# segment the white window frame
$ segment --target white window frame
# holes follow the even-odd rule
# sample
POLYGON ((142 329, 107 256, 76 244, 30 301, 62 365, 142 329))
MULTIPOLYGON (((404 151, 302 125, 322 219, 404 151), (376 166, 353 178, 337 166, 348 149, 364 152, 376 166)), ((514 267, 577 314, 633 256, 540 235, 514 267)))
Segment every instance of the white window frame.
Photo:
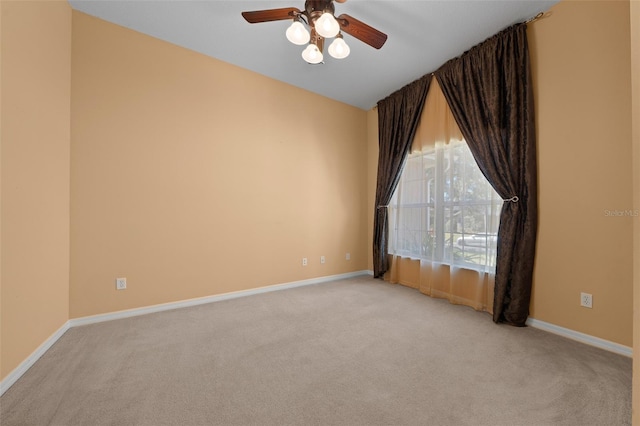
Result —
POLYGON ((389 206, 389 227, 390 233, 389 252, 404 257, 423 259, 438 263, 491 272, 495 271, 495 256, 499 218, 503 202, 484 177, 478 178, 477 173, 481 173, 464 141, 453 141, 448 144, 438 144, 430 149, 410 155, 401 176, 400 181, 389 206), (462 144, 466 149, 464 154, 465 161, 463 167, 474 167, 473 174, 476 183, 483 181, 486 186, 481 185, 480 189, 486 196, 471 200, 463 199, 456 199, 450 194, 446 197, 447 183, 462 182, 463 194, 468 188, 464 178, 467 168, 461 177, 454 174, 451 162, 456 153, 454 149, 461 149, 462 144), (484 232, 480 233, 465 228, 466 217, 463 212, 472 208, 477 209, 484 206, 484 232), (404 187, 406 185, 415 187, 419 186, 420 200, 403 201, 404 187), (412 179, 410 175, 415 172, 410 162, 420 161, 421 177, 412 179), (434 176, 427 177, 425 161, 433 162, 435 156, 434 176), (411 214, 415 215, 420 210, 419 229, 411 229, 417 226, 409 226, 407 222, 418 223, 414 216, 413 220, 406 220, 411 214), (412 209, 412 213, 400 214, 399 209, 412 209), (452 211, 460 212, 458 219, 451 215, 452 211))

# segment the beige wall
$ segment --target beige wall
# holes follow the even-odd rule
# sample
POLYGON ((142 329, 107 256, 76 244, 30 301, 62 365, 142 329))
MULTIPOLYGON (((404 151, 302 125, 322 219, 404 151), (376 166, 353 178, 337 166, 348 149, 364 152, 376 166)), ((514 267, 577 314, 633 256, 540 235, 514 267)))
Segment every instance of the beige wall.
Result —
POLYGON ((634 217, 608 217, 606 211, 632 210, 631 111, 630 84, 631 80, 630 53, 629 3, 604 1, 563 1, 553 8, 551 17, 530 24, 529 30, 536 103, 539 170, 539 229, 531 317, 628 346, 632 346, 632 229, 634 217), (592 293, 593 309, 579 307, 580 292, 592 293))
MULTIPOLYGON (((640 89, 640 1, 630 1, 631 19, 632 99, 633 177, 633 193, 634 209, 640 210, 640 89)), ((635 349, 633 355, 633 422, 634 426, 640 426, 640 220, 634 220, 634 227, 634 298, 634 330, 633 346, 635 349)))
POLYGON ((361 270, 367 267, 366 233, 367 171, 362 156, 366 149, 366 112, 77 12, 73 12, 71 192, 71 263, 70 314, 72 318, 361 270), (128 290, 115 291, 115 277, 127 277, 128 290), (303 268, 301 258, 308 257, 309 265, 303 268), (319 264, 323 254, 327 263, 319 264))
POLYGON ((2 1, 2 72, 1 187, 1 328, 2 344, 0 377, 4 378, 68 320, 69 266, 70 75, 71 53, 71 11, 67 2, 8 2, 2 1))

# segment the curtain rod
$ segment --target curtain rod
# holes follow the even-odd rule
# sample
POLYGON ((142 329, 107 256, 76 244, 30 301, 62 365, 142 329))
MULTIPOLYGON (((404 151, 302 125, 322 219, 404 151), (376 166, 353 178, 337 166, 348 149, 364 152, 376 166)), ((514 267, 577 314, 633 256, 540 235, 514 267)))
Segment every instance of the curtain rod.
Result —
POLYGON ((526 24, 532 23, 541 19, 547 18, 547 17, 551 16, 552 12, 548 11, 544 12, 541 12, 536 15, 532 18, 524 22, 526 24))

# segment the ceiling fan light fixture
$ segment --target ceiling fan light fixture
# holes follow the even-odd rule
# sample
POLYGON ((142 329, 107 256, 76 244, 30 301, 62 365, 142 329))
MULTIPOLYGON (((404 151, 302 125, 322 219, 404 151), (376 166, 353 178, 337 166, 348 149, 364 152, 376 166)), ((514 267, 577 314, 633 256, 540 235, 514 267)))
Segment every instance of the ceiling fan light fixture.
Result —
POLYGON ((315 44, 310 44, 302 51, 302 56, 305 61, 311 64, 317 64, 323 61, 323 55, 315 44))
POLYGON ((328 48, 329 53, 333 58, 340 59, 346 58, 350 53, 350 48, 343 39, 341 34, 338 35, 328 48))
POLYGON ((241 12, 242 17, 251 24, 275 21, 287 21, 292 22, 286 32, 286 36, 289 41, 297 45, 306 46, 302 53, 302 58, 307 62, 313 64, 323 63, 323 56, 325 44, 329 44, 326 40, 335 38, 326 51, 334 58, 339 59, 346 58, 350 53, 350 48, 343 40, 342 33, 348 34, 353 37, 376 49, 380 49, 385 43, 387 39, 387 35, 359 20, 346 14, 340 14, 336 19, 334 3, 342 3, 347 0, 305 0, 304 9, 301 10, 295 7, 289 7, 241 12))
POLYGON ((286 31, 286 36, 289 41, 294 44, 299 45, 303 45, 309 42, 310 38, 310 33, 299 20, 295 20, 292 24, 286 31))
POLYGON ((319 35, 325 38, 330 38, 334 37, 338 34, 340 30, 340 26, 338 22, 335 18, 332 13, 328 12, 324 12, 315 22, 315 28, 319 35))

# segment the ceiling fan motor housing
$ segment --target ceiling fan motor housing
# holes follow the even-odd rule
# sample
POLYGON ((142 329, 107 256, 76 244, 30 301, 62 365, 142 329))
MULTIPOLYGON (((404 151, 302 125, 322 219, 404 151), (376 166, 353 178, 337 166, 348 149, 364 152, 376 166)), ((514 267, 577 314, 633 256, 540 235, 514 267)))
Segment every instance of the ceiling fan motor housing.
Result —
POLYGON ((312 25, 313 22, 325 12, 329 12, 333 15, 335 11, 335 7, 332 0, 307 0, 305 3, 305 14, 309 20, 309 24, 312 25))

